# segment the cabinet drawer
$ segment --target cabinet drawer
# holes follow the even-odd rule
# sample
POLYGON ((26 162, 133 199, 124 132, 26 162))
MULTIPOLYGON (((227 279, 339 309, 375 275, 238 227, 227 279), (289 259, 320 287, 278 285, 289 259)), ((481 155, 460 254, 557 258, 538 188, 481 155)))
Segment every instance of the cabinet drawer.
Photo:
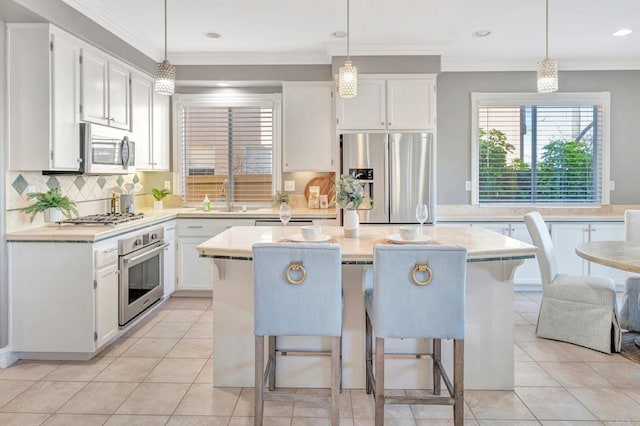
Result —
POLYGON ((220 232, 220 225, 213 221, 195 221, 179 222, 176 227, 177 229, 177 235, 182 236, 212 236, 220 232))
POLYGON ((116 263, 118 259, 118 247, 116 243, 101 247, 94 251, 94 257, 95 269, 98 269, 104 266, 116 263))

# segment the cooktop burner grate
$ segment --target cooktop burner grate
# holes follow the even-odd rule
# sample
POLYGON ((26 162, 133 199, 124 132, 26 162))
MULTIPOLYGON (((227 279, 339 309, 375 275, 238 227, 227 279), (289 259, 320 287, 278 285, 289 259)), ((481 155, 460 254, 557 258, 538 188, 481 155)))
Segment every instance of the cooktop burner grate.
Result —
POLYGON ((112 226, 144 218, 144 214, 142 213, 137 214, 127 213, 114 213, 116 214, 107 213, 105 214, 97 214, 68 219, 56 223, 60 224, 87 225, 99 225, 112 226))

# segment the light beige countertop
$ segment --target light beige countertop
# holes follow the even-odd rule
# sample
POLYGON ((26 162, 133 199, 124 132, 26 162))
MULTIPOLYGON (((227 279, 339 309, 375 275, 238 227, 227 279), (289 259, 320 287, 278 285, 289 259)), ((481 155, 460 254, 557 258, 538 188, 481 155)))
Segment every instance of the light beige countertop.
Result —
POLYGON ((596 207, 579 207, 575 206, 553 207, 485 206, 458 205, 437 205, 436 217, 438 222, 524 222, 523 216, 532 211, 538 211, 546 221, 571 222, 624 222, 624 211, 628 209, 640 209, 640 205, 612 205, 596 207))
MULTIPOLYGON (((54 224, 7 233, 5 238, 10 242, 24 241, 71 242, 95 242, 179 218, 202 219, 278 219, 278 208, 249 209, 245 212, 239 211, 228 212, 218 211, 204 212, 195 208, 168 208, 157 210, 149 208, 136 209, 136 213, 144 213, 144 218, 114 226, 59 225, 54 224)), ((292 208, 292 219, 335 219, 337 214, 335 209, 322 209, 292 208)))
MULTIPOLYGON (((432 227, 424 226, 424 234, 442 244, 457 244, 466 246, 468 250, 468 257, 469 261, 499 260, 513 258, 533 258, 536 251, 536 247, 479 227, 432 227)), ((240 226, 231 228, 196 247, 201 257, 245 259, 251 259, 252 255, 251 247, 256 242, 279 242, 284 236, 284 227, 248 227, 240 226)), ((381 226, 360 226, 359 238, 347 238, 343 236, 343 228, 335 226, 323 226, 322 233, 330 236, 342 245, 342 252, 343 262, 371 263, 374 245, 384 240, 387 236, 398 232, 398 226, 385 227, 381 226)), ((292 227, 286 229, 287 235, 299 234, 299 227, 292 227)))

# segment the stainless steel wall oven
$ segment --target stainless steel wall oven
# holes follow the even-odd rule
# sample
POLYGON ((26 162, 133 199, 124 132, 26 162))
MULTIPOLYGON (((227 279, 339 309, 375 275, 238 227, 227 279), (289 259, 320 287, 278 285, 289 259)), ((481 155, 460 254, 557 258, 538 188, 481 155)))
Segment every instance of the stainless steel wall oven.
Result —
POLYGON ((164 289, 163 273, 164 269, 164 229, 160 227, 149 230, 145 232, 119 241, 119 269, 120 273, 119 290, 119 323, 122 327, 162 298, 164 289))

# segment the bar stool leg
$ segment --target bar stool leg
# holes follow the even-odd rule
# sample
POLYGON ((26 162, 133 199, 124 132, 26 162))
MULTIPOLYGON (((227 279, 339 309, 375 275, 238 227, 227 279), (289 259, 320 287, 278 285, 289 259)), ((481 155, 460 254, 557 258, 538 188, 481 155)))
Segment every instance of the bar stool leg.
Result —
POLYGON ((384 390, 384 338, 376 338, 375 370, 375 395, 374 393, 375 401, 375 426, 384 426, 384 405, 385 401, 384 390))
POLYGON ((432 339, 433 343, 433 391, 434 395, 440 395, 441 391, 441 373, 438 362, 442 361, 441 360, 441 339, 432 339))
POLYGON ((454 426, 463 426, 464 418, 464 340, 460 339, 454 339, 454 376, 453 380, 454 398, 454 426))
POLYGON ((263 400, 264 384, 264 336, 260 336, 256 335, 255 338, 255 405, 254 426, 262 426, 263 416, 263 412, 264 398, 263 400))
POLYGON ((366 385, 366 393, 369 394, 373 391, 370 379, 372 375, 373 366, 372 353, 372 326, 370 318, 367 311, 365 313, 366 333, 365 337, 366 345, 366 375, 365 379, 366 385))
POLYGON ((269 391, 274 391, 276 386, 276 336, 269 336, 269 359, 272 363, 273 367, 270 371, 268 379, 268 387, 269 391))
POLYGON ((340 418, 339 414, 340 404, 341 363, 340 361, 341 355, 341 337, 332 337, 331 340, 331 422, 332 426, 339 426, 340 418))

